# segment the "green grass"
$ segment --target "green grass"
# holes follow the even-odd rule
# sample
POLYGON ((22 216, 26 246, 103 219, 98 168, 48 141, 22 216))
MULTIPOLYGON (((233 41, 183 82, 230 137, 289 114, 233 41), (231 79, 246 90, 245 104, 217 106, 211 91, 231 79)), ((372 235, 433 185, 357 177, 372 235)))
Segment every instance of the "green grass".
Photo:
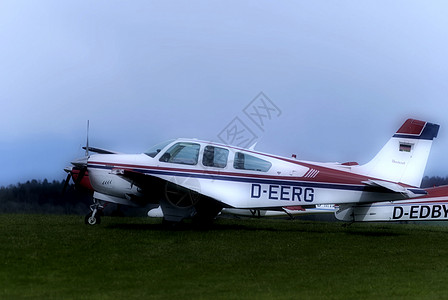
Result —
POLYGON ((164 229, 158 220, 147 218, 103 218, 102 225, 90 227, 83 224, 83 216, 0 215, 0 299, 136 299, 158 298, 171 299, 239 299, 243 298, 258 299, 361 299, 435 299, 448 297, 448 227, 395 224, 355 224, 346 228, 339 223, 327 223, 279 220, 217 220, 209 230, 195 230, 188 226, 175 230, 164 229))

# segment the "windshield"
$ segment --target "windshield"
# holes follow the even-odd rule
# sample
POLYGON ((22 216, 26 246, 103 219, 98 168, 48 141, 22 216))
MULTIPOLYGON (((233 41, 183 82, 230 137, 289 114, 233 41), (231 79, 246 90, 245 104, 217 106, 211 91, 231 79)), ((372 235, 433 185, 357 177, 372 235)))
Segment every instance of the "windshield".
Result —
POLYGON ((175 140, 169 140, 155 145, 149 149, 149 150, 145 152, 145 154, 153 158, 162 150, 169 144, 173 142, 175 140))
POLYGON ((186 142, 179 142, 170 147, 161 157, 159 160, 162 162, 175 163, 179 164, 196 165, 198 161, 200 146, 199 144, 186 142))

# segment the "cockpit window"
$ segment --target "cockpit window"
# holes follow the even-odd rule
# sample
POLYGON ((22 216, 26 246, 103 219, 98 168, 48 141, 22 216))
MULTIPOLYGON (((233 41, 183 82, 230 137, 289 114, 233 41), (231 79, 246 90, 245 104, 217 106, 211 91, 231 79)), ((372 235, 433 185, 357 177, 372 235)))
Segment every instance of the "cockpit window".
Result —
POLYGON ((225 168, 227 166, 227 162, 229 153, 229 150, 224 148, 217 147, 211 146, 207 146, 204 148, 204 152, 202 160, 203 165, 205 166, 221 168, 225 168))
POLYGON ((197 165, 198 160, 200 145, 195 143, 179 142, 170 147, 161 157, 159 161, 164 162, 181 164, 192 165, 197 165))
POLYGON ((170 140, 168 141, 164 141, 166 142, 159 143, 153 146, 147 151, 146 150, 145 154, 153 158, 162 150, 169 144, 173 142, 175 140, 170 140))
POLYGON ((271 168, 272 164, 268 161, 258 158, 254 156, 239 152, 237 152, 236 154, 235 152, 234 165, 234 169, 250 170, 266 172, 271 168))

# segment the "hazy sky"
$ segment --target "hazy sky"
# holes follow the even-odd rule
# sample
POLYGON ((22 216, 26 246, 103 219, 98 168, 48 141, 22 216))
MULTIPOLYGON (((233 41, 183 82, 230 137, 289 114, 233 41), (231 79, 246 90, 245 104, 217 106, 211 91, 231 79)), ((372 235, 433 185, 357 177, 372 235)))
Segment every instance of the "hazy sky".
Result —
POLYGON ((260 138, 256 150, 289 156, 294 153, 304 160, 368 162, 387 141, 406 118, 413 117, 441 124, 441 129, 432 149, 426 175, 448 176, 447 150, 448 146, 448 5, 446 1, 165 1, 44 1, 1 0, 0 5, 0 123, 1 186, 33 179, 61 179, 65 177, 63 169, 73 159, 82 155, 86 137, 86 122, 90 119, 90 145, 138 154, 160 141, 178 137, 191 137, 219 141, 219 135, 236 117, 260 138), (260 129, 243 111, 261 91, 279 108, 260 129))

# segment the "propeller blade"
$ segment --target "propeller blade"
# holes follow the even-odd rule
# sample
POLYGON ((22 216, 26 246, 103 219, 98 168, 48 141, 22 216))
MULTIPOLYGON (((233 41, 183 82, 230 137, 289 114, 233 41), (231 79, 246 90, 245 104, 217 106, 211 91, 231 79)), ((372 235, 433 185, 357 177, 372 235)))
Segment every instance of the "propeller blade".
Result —
POLYGON ((66 191, 69 184, 70 180, 72 176, 71 172, 68 172, 64 185, 62 193, 64 195, 66 191))
POLYGON ((75 187, 78 187, 84 176, 87 170, 87 167, 84 167, 80 169, 80 172, 79 172, 75 182, 75 187))
POLYGON ((87 134, 86 145, 85 150, 86 148, 85 156, 88 157, 89 157, 89 120, 87 120, 87 134))

